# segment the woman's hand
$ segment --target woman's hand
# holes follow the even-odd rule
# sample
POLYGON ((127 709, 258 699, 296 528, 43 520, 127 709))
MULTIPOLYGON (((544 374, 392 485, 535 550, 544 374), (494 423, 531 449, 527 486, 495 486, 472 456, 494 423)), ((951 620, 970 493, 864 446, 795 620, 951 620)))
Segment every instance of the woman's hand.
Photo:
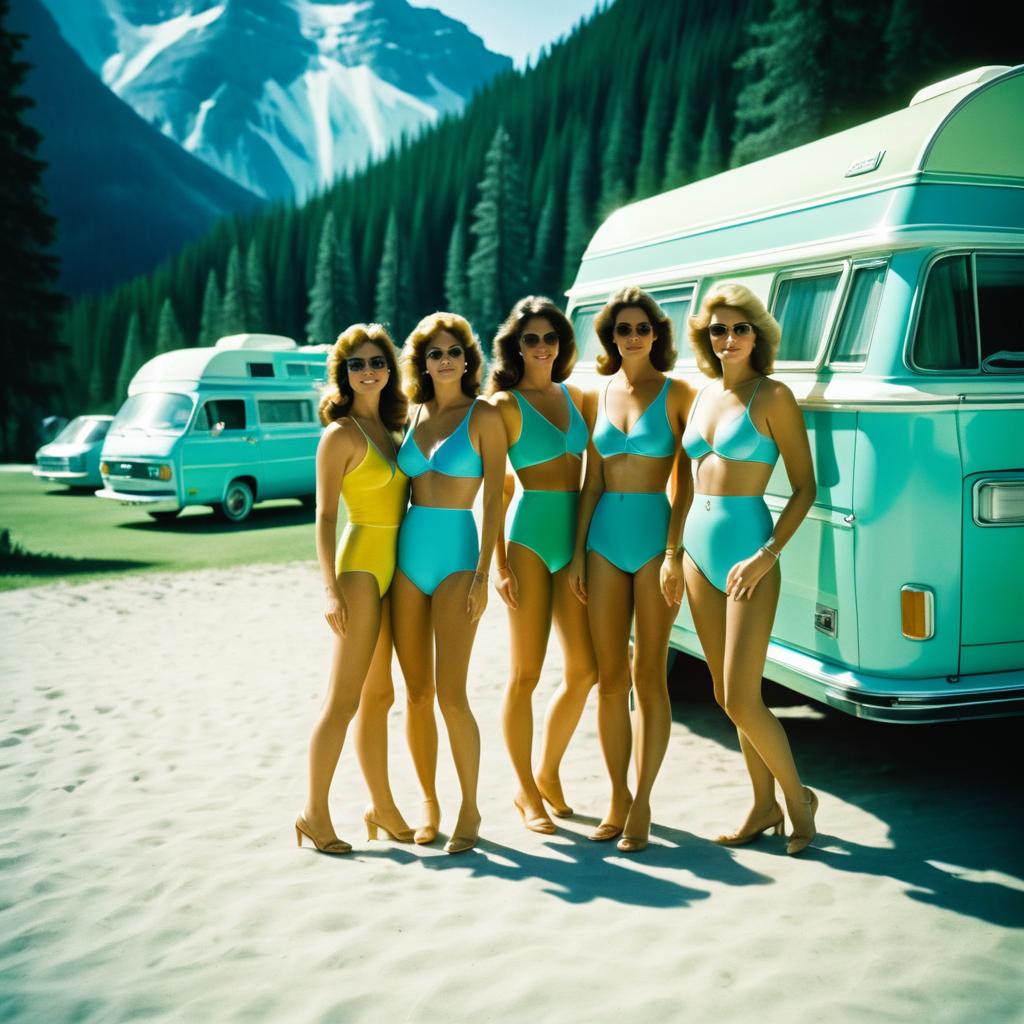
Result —
POLYGON ((729 571, 726 581, 726 595, 731 597, 735 600, 745 600, 751 597, 761 579, 769 572, 778 560, 762 548, 757 551, 753 556, 735 564, 729 571))
POLYGON ((487 586, 488 578, 486 574, 481 572, 475 572, 471 581, 467 599, 467 612, 471 622, 475 623, 480 619, 486 607, 487 601, 487 586))
POLYGON ((326 591, 326 599, 325 618, 332 631, 340 638, 345 638, 347 631, 348 609, 343 597, 336 591, 328 587, 326 591))
POLYGON ((570 590, 582 604, 587 605, 586 574, 586 554, 575 554, 568 567, 570 590))
POLYGON ((514 610, 518 608, 518 581, 510 567, 506 565, 498 569, 498 581, 495 586, 500 597, 509 608, 514 610))
POLYGON ((667 550, 660 571, 660 583, 663 596, 669 606, 675 606, 680 604, 684 595, 684 581, 682 567, 682 551, 671 552, 667 550))

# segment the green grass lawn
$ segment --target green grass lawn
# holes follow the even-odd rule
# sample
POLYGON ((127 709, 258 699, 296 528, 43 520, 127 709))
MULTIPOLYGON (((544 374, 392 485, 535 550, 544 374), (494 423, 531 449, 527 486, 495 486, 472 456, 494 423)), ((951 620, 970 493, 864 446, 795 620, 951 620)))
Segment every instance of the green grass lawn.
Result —
POLYGON ((291 500, 271 501, 256 507, 247 522, 237 527, 220 521, 205 507, 188 508, 171 523, 157 523, 143 511, 35 479, 29 471, 0 470, 0 531, 7 530, 13 550, 0 551, 0 591, 60 581, 81 581, 128 573, 181 570, 315 559, 314 512, 291 500))

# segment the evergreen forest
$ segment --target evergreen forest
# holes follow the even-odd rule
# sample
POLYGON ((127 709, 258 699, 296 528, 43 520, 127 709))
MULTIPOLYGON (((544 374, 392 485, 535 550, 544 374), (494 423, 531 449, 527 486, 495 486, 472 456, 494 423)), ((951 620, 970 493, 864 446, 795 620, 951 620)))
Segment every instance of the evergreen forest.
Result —
POLYGON ((486 346, 513 301, 531 291, 562 299, 590 237, 603 218, 620 205, 777 152, 901 107, 925 84, 982 64, 1015 62, 986 17, 963 18, 920 0, 879 4, 858 0, 616 0, 551 49, 530 69, 502 74, 476 95, 465 112, 396 147, 386 158, 299 206, 278 202, 247 218, 221 222, 206 238, 185 248, 155 271, 104 294, 80 297, 63 312, 58 334, 64 351, 63 393, 54 392, 47 411, 70 414, 116 409, 136 368, 155 353, 187 344, 211 345, 222 334, 256 331, 289 335, 302 342, 330 343, 347 324, 359 320, 383 321, 399 344, 421 315, 443 307, 468 315, 486 346))

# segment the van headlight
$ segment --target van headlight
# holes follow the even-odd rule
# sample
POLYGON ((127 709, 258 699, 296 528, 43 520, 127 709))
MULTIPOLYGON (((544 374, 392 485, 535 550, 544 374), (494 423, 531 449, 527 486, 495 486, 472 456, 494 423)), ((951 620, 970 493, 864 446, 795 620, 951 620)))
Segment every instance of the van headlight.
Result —
POLYGON ((973 487, 973 511, 975 523, 982 526, 1007 525, 1024 525, 1024 480, 980 480, 973 487))

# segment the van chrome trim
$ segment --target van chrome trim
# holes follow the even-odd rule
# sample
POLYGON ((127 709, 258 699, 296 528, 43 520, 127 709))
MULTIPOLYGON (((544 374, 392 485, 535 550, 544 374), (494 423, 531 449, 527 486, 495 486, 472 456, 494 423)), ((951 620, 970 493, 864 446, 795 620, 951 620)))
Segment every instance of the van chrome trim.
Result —
MULTIPOLYGON (((850 513, 834 509, 825 505, 814 504, 808 511, 806 518, 812 519, 823 522, 840 529, 849 530, 853 529, 854 518, 850 513)), ((764 500, 770 511, 781 514, 790 499, 770 494, 764 494, 764 500)))

